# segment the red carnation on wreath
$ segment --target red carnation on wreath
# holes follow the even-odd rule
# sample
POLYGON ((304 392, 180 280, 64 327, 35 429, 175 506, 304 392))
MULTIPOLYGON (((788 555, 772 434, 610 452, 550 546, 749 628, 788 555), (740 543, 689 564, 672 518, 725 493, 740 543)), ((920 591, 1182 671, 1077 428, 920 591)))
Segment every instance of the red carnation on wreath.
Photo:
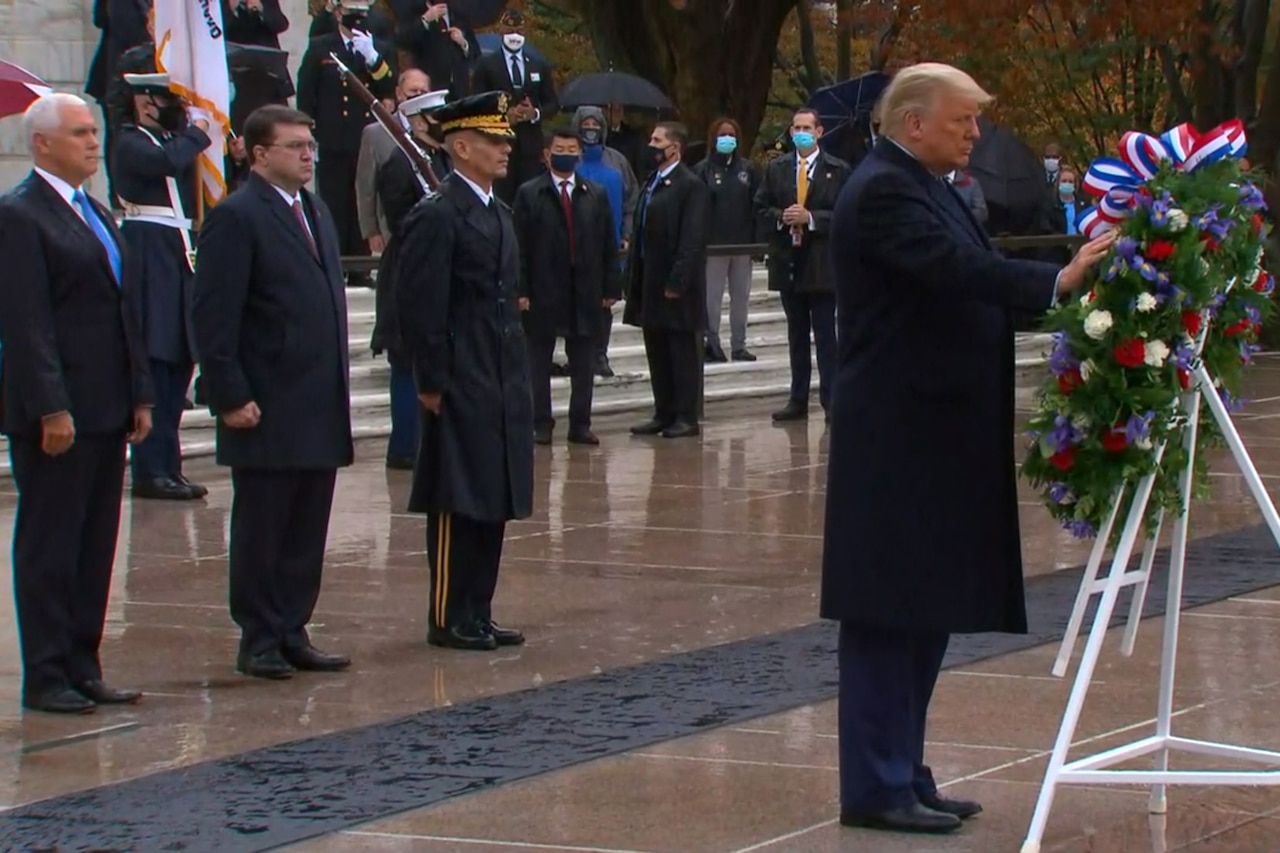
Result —
POLYGON ((1128 446, 1128 440, 1123 426, 1118 426, 1102 436, 1101 442, 1104 449, 1111 453, 1118 453, 1124 451, 1128 446))
POLYGON ((1194 337, 1200 333, 1202 326, 1202 317, 1199 311, 1184 311, 1181 316, 1183 327, 1189 336, 1194 337))
POLYGON ((1057 377, 1058 387, 1062 394, 1068 395, 1076 388, 1083 383, 1083 376, 1078 368, 1072 367, 1057 377))
POLYGON ((1223 334, 1228 337, 1237 335, 1249 329, 1253 325, 1248 318, 1244 318, 1228 327, 1223 330, 1223 334))
POLYGON ((1145 344, 1141 339, 1134 338, 1119 342, 1113 350, 1113 355, 1116 361, 1122 366, 1130 369, 1141 367, 1145 359, 1145 344))
POLYGON ((1155 261, 1162 261, 1167 259, 1173 255, 1175 251, 1175 246, 1167 241, 1161 240, 1156 240, 1149 245, 1145 253, 1146 260, 1155 261))
POLYGON ((1072 446, 1059 451, 1051 456, 1048 461, 1054 467, 1062 471, 1067 471, 1074 467, 1077 451, 1076 447, 1072 446))

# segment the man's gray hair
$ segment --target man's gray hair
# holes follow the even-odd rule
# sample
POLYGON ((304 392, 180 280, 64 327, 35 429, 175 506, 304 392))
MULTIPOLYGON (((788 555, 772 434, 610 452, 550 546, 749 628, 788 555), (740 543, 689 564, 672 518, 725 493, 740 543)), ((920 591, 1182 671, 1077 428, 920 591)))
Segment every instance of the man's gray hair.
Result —
POLYGON ((986 107, 995 99, 968 74, 955 67, 941 63, 920 63, 897 71, 878 103, 882 134, 891 135, 902 130, 907 114, 926 114, 936 106, 939 96, 950 93, 975 100, 980 107, 986 107))
POLYGON ((35 153, 34 137, 38 134, 48 134, 57 130, 62 122, 61 113, 64 106, 86 106, 86 102, 76 94, 57 92, 53 92, 41 96, 25 110, 22 120, 22 132, 29 151, 35 153))

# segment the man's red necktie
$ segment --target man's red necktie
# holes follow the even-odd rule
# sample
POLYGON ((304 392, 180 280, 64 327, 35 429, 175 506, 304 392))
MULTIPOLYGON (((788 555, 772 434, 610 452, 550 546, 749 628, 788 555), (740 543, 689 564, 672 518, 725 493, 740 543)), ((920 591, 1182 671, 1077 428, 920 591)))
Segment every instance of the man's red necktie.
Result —
POLYGON ((319 258, 318 248, 313 236, 309 228, 300 200, 295 199, 292 206, 292 209, 308 241, 314 256, 319 258))

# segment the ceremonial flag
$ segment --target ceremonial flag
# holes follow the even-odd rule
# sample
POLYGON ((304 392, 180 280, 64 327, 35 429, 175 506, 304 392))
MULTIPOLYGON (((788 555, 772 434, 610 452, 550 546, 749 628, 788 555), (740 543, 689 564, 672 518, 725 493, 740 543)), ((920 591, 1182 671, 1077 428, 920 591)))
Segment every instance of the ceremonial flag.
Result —
POLYGON ((184 98, 209 121, 212 144, 200 155, 198 163, 199 180, 204 204, 212 207, 226 195, 224 168, 227 136, 231 133, 230 112, 230 87, 226 44, 220 0, 155 0, 152 14, 157 70, 170 76, 170 90, 184 98))

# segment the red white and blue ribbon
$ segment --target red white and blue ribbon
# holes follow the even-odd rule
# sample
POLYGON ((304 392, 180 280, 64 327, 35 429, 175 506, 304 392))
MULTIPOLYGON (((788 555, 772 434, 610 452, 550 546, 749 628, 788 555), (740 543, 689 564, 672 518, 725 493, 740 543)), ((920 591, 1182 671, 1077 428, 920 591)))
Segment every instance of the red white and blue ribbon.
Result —
POLYGON ((1088 169, 1081 184, 1084 191, 1098 198, 1099 204, 1081 211, 1076 220, 1077 231, 1091 239, 1112 229, 1132 215, 1135 195, 1143 185, 1155 177, 1166 160, 1178 169, 1187 172, 1226 158, 1241 158, 1248 149, 1243 123, 1238 119, 1223 124, 1203 135, 1188 124, 1179 125, 1158 137, 1133 131, 1127 132, 1121 138, 1118 158, 1098 158, 1088 169))

